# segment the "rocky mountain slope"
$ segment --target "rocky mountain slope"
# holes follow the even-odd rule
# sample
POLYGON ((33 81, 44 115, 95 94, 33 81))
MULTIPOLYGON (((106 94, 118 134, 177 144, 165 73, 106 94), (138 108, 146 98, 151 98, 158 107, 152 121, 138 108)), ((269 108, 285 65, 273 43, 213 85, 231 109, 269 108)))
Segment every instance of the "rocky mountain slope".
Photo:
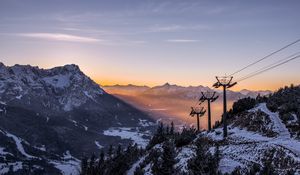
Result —
POLYGON ((148 137, 151 129, 152 121, 149 116, 124 102, 107 93, 81 71, 77 65, 68 65, 61 67, 57 67, 50 69, 42 69, 28 65, 16 65, 10 67, 0 63, 0 170, 0 174, 11 172, 22 174, 43 174, 78 173, 79 169, 79 160, 84 154, 99 153, 101 148, 106 148, 111 144, 119 143, 126 145, 133 141, 137 142, 140 146, 143 146, 143 141, 148 137), (135 138, 118 136, 118 134, 125 132, 131 134, 135 138))

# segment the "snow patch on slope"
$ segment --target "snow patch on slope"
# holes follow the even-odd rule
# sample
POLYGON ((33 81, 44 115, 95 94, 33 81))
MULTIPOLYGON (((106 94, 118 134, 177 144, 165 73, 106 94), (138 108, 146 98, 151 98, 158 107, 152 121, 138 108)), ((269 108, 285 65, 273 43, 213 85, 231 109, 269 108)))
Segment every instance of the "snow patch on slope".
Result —
POLYGON ((0 163, 0 174, 5 174, 9 172, 9 168, 12 166, 13 167, 12 171, 13 169, 13 172, 15 172, 23 168, 22 162, 17 162, 13 163, 0 163))
POLYGON ((176 159, 178 160, 178 161, 175 166, 176 168, 181 170, 183 172, 187 173, 188 171, 188 166, 187 168, 188 163, 188 159, 189 160, 195 156, 196 155, 194 150, 192 148, 188 147, 184 147, 180 149, 178 154, 177 155, 176 159))
POLYGON ((278 112, 274 113, 269 110, 266 105, 266 103, 261 103, 255 108, 249 111, 255 111, 260 110, 268 115, 272 121, 274 125, 274 129, 273 130, 278 133, 280 138, 285 139, 289 139, 291 137, 289 132, 285 125, 280 118, 278 112))
POLYGON ((146 147, 149 141, 149 140, 144 138, 145 134, 138 132, 140 131, 135 131, 131 128, 122 127, 118 128, 109 128, 109 129, 104 131, 103 134, 109 136, 118 136, 122 138, 123 139, 129 139, 133 141, 135 143, 144 148, 146 147))
POLYGON ((69 151, 66 151, 66 152, 63 157, 63 159, 62 161, 52 160, 49 162, 52 164, 58 169, 60 170, 63 175, 79 175, 80 173, 80 161, 72 156, 69 151))
POLYGON ((69 74, 65 74, 67 75, 57 75, 50 77, 46 77, 42 79, 48 84, 52 85, 53 87, 62 88, 68 87, 70 84, 70 77, 71 75, 69 74))
POLYGON ((26 152, 22 144, 22 141, 24 141, 20 138, 10 133, 6 132, 6 134, 5 132, 6 136, 11 138, 15 141, 17 148, 21 154, 28 158, 32 159, 33 158, 37 158, 34 156, 30 155, 27 153, 26 152))
POLYGON ((134 173, 136 169, 139 165, 141 163, 144 161, 146 156, 144 156, 140 158, 137 162, 133 164, 131 168, 127 171, 127 175, 134 175, 134 173))
MULTIPOLYGON (((270 112, 266 106, 266 104, 262 103, 255 108, 249 111, 255 111, 260 110, 268 115, 272 122, 275 130, 280 134, 276 137, 270 138, 254 132, 248 131, 244 129, 238 128, 231 125, 228 126, 228 135, 227 142, 230 144, 226 145, 220 146, 220 150, 222 155, 219 168, 222 173, 231 173, 235 168, 239 166, 242 168, 247 166, 252 163, 256 163, 261 164, 261 157, 266 150, 273 148, 279 149, 279 148, 283 149, 285 153, 291 155, 296 161, 300 162, 300 142, 290 137, 290 133, 286 128, 279 117, 278 113, 270 112)), ((208 137, 216 141, 223 140, 222 128, 218 128, 213 131, 215 132, 205 133, 208 137)))
POLYGON ((100 149, 104 148, 104 146, 103 146, 97 141, 95 141, 95 145, 100 149))

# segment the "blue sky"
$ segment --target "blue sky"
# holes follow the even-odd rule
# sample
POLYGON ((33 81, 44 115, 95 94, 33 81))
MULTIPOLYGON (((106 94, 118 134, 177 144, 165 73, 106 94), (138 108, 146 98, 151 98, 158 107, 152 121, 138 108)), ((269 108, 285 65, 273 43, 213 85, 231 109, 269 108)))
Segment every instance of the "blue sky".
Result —
MULTIPOLYGON (((8 65, 19 64, 31 64, 47 68, 72 63, 78 64, 84 72, 101 84, 144 84, 152 86, 168 82, 183 85, 211 85, 214 81, 214 75, 220 75, 229 74, 242 67, 295 40, 300 38, 300 10, 300 1, 240 1, 234 0, 226 1, 172 0, 100 0, 96 1, 60 0, 0 0, 0 61, 8 65)), ((248 80, 240 84, 237 88, 264 89, 275 89, 281 86, 292 83, 299 84, 299 73, 300 60, 295 61, 264 74, 248 80)), ((300 50, 300 43, 279 54, 238 75, 237 78, 295 52, 300 50)))

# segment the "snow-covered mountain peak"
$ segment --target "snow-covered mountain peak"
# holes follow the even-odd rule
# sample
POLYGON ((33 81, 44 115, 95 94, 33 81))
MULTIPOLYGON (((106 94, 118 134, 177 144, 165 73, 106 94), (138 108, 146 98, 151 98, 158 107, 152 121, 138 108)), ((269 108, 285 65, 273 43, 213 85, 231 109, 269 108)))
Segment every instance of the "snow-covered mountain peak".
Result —
POLYGON ((74 64, 69 64, 62 67, 69 71, 80 71, 79 66, 74 64))
POLYGON ((16 101, 24 100, 23 104, 29 104, 33 103, 34 99, 41 100, 37 103, 47 104, 51 101, 56 101, 59 105, 53 108, 70 110, 74 107, 77 107, 91 100, 95 102, 100 95, 104 93, 100 86, 83 73, 78 66, 73 64, 49 69, 42 69, 28 65, 22 65, 6 66, 3 64, 0 65, 0 73, 1 77, 0 82, 0 98, 3 101, 16 101))

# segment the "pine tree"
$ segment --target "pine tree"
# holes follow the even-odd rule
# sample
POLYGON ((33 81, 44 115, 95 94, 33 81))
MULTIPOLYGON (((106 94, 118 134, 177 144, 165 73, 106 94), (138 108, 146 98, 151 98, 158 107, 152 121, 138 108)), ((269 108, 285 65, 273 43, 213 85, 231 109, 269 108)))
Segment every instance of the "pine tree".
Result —
POLYGON ((169 135, 170 133, 170 128, 168 124, 166 127, 166 135, 169 135))
POLYGON ((87 175, 88 169, 88 161, 86 157, 84 157, 81 162, 81 175, 87 175))
POLYGON ((174 135, 174 124, 172 120, 171 124, 170 135, 174 135))
POLYGON ((122 150, 122 148, 120 144, 119 143, 117 150, 116 149, 116 154, 117 156, 121 154, 122 150))
POLYGON ((262 171, 261 170, 260 175, 272 175, 276 174, 274 168, 272 164, 272 161, 271 160, 267 160, 263 162, 264 165, 262 171))
POLYGON ((159 156, 154 156, 149 159, 151 159, 153 163, 151 169, 153 175, 160 175, 161 171, 161 160, 159 156))
POLYGON ((173 175, 175 172, 174 166, 176 163, 175 156, 176 158, 175 152, 175 148, 173 143, 169 141, 168 141, 164 143, 163 148, 162 162, 161 167, 161 174, 164 175, 173 175))
POLYGON ((107 153, 109 158, 111 158, 113 155, 113 147, 114 146, 110 145, 107 153))
POLYGON ((91 175, 95 173, 95 162, 96 158, 95 154, 92 154, 92 155, 90 159, 88 167, 88 171, 87 171, 89 175, 91 175))
POLYGON ((104 152, 102 149, 99 157, 99 159, 96 173, 100 175, 104 174, 105 164, 104 152))
POLYGON ((188 161, 188 164, 189 174, 193 175, 204 174, 214 175, 218 174, 218 167, 220 156, 220 154, 217 146, 217 149, 214 155, 211 154, 208 150, 208 143, 203 138, 199 138, 198 140, 197 138, 196 144, 197 148, 196 149, 196 156, 188 161))
POLYGON ((157 144, 164 142, 166 139, 166 135, 163 123, 160 123, 160 124, 157 129, 155 134, 154 135, 151 139, 148 145, 147 146, 147 150, 151 149, 151 148, 157 144))

